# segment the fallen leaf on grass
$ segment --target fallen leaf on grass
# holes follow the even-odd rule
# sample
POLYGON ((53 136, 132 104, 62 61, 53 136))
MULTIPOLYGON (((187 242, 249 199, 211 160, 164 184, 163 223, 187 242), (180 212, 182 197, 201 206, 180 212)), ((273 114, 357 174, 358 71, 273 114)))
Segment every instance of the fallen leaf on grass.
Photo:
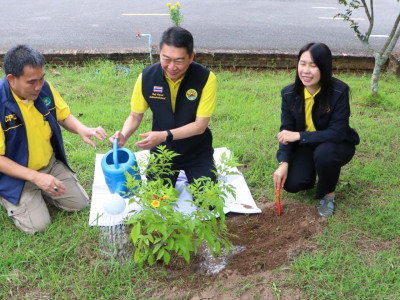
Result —
POLYGON ((53 75, 61 76, 61 73, 57 71, 54 69, 50 69, 50 73, 55 74, 53 75))

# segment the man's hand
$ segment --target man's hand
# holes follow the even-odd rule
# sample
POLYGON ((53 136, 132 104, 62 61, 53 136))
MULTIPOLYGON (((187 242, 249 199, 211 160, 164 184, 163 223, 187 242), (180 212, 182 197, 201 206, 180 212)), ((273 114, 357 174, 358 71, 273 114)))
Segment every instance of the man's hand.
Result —
POLYGON ((140 141, 136 142, 136 146, 143 149, 143 150, 147 150, 159 145, 160 144, 166 140, 167 135, 166 131, 150 131, 152 132, 142 133, 144 134, 139 134, 140 137, 146 138, 140 141))
POLYGON ((76 117, 71 114, 68 117, 61 121, 59 121, 59 124, 65 128, 67 130, 73 133, 79 134, 84 142, 90 145, 95 148, 96 148, 95 144, 91 139, 93 136, 100 140, 106 139, 107 135, 107 134, 105 130, 101 127, 91 128, 87 127, 79 121, 76 117))
POLYGON ((0 172, 4 173, 11 177, 17 178, 34 183, 36 185, 42 190, 52 196, 61 196, 66 192, 66 188, 62 181, 51 175, 42 173, 28 168, 21 165, 4 156, 0 155, 0 172))
POLYGON ((277 136, 279 143, 286 145, 291 142, 299 141, 300 139, 300 133, 286 130, 282 130, 284 131, 279 132, 277 136))
POLYGON ((113 144, 115 139, 118 139, 118 147, 123 147, 125 144, 127 140, 122 132, 118 131, 116 131, 114 135, 109 138, 109 142, 112 147, 113 144))
POLYGON ((66 191, 66 188, 62 181, 51 175, 38 172, 37 171, 37 176, 35 176, 35 178, 33 182, 35 184, 41 189, 50 195, 54 197, 63 195, 66 191))
POLYGON ((95 137, 100 140, 107 138, 107 134, 105 130, 102 127, 98 126, 100 127, 92 128, 85 128, 85 130, 81 132, 80 133, 81 136, 83 141, 88 144, 92 146, 94 148, 96 148, 96 146, 94 142, 92 141, 92 137, 95 137))

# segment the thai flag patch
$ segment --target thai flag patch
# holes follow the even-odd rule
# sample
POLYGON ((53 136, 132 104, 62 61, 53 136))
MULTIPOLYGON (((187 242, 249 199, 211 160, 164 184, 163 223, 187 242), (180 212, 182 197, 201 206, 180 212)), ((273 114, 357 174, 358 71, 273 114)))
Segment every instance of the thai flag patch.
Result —
POLYGON ((153 88, 153 92, 156 93, 163 93, 163 87, 161 86, 154 86, 153 88))

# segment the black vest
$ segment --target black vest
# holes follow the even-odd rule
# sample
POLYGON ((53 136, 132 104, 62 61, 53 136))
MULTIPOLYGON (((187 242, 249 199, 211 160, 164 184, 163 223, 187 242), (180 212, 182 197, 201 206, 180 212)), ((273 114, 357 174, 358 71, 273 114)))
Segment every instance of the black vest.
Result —
MULTIPOLYGON (((5 156, 23 166, 27 168, 29 155, 28 148, 28 143, 26 134, 25 123, 22 117, 20 110, 16 101, 13 97, 8 84, 7 78, 4 76, 0 83, 0 122, 5 135, 5 143, 6 149, 5 156)), ((61 130, 57 122, 56 111, 54 100, 50 87, 45 81, 38 98, 34 101, 34 105, 39 112, 43 115, 44 122, 49 122, 53 134, 51 138, 51 144, 55 153, 56 158, 68 166, 63 145, 61 130)), ((19 179, 0 173, 0 195, 8 201, 16 205, 18 204, 25 182, 24 180, 19 179)))
MULTIPOLYGON (((197 63, 193 62, 187 70, 178 90, 175 107, 175 113, 173 113, 171 103, 171 97, 168 83, 165 77, 160 63, 154 64, 144 69, 142 75, 142 93, 150 108, 153 114, 153 118, 152 131, 158 131, 169 130, 183 126, 195 121, 198 107, 203 89, 208 79, 210 72, 207 68, 197 63)), ((177 159, 184 160, 196 157, 197 153, 208 151, 212 151, 212 134, 208 127, 204 133, 184 139, 178 140, 163 144, 167 145, 167 148, 181 154, 177 159)))

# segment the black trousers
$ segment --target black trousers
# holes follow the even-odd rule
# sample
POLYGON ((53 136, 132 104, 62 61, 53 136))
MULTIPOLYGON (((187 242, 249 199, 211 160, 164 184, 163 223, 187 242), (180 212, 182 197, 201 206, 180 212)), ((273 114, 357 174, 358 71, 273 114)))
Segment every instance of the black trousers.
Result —
MULTIPOLYGON (((187 156, 178 156, 173 160, 173 164, 170 170, 175 170, 179 171, 181 170, 185 171, 186 176, 190 185, 196 179, 203 177, 203 176, 211 178, 211 180, 215 182, 217 181, 216 170, 215 164, 213 156, 214 150, 212 148, 205 151, 187 156)), ((179 173, 177 171, 174 175, 168 176, 164 175, 161 177, 165 179, 168 178, 171 180, 172 186, 175 186, 179 173)), ((148 174, 147 178, 151 180, 153 176, 150 174, 148 174)))
POLYGON ((316 199, 320 199, 328 193, 334 192, 340 175, 341 167, 348 163, 354 155, 355 151, 355 146, 347 142, 341 143, 323 143, 316 145, 298 145, 294 150, 291 158, 289 162, 288 176, 284 186, 285 191, 293 193, 303 190, 314 188, 317 174, 318 180, 316 191, 316 199))

